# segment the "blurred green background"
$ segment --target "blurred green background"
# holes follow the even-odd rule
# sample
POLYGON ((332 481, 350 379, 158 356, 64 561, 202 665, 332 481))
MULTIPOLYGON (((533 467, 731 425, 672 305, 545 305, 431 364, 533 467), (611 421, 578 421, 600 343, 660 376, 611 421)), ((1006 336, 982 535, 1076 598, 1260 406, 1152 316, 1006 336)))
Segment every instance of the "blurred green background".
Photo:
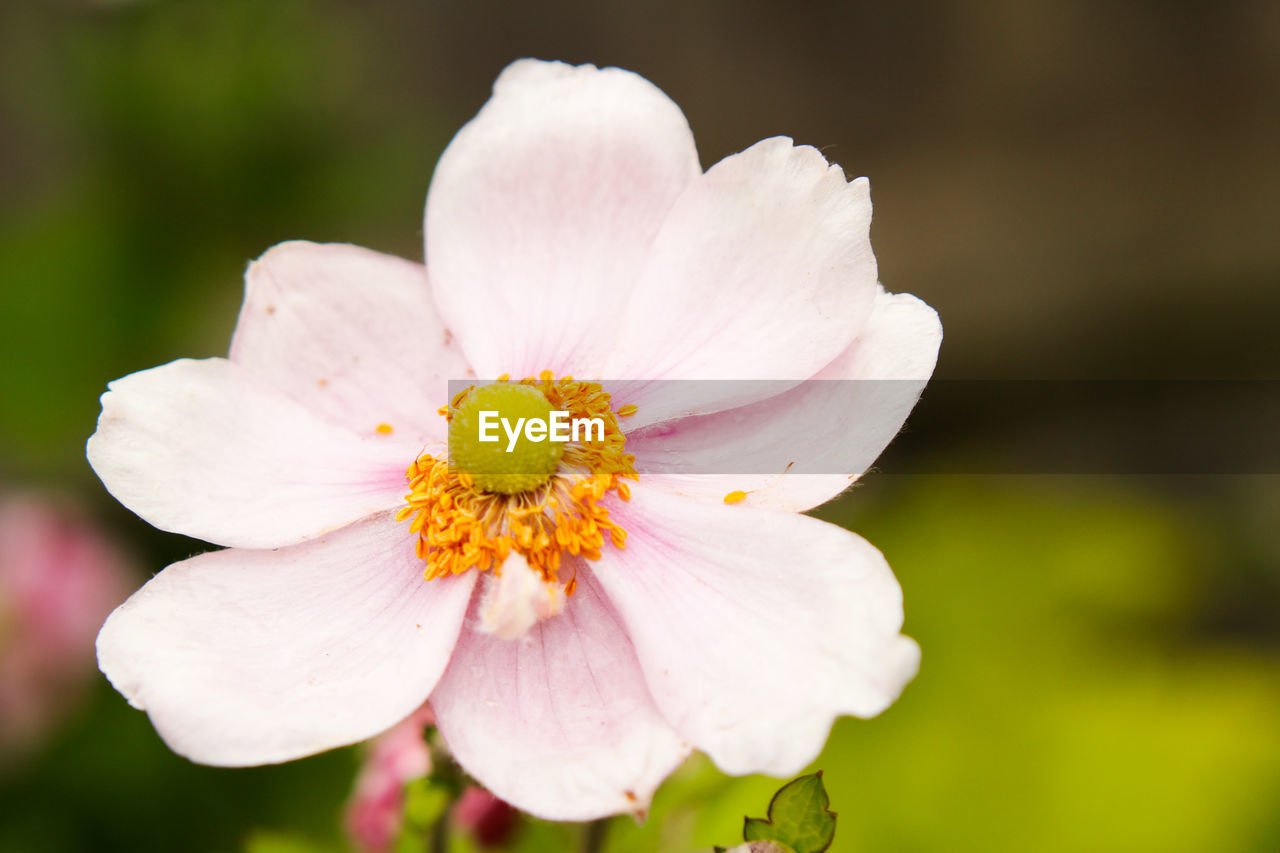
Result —
MULTIPOLYGON (((63 2, 4 3, 0 20, 0 490, 47 490, 75 497, 152 571, 201 549, 200 543, 154 532, 108 498, 82 458, 107 380, 182 356, 224 355, 237 312, 245 263, 281 239, 344 241, 421 259, 421 213, 432 166, 454 131, 480 107, 498 70, 520 55, 624 66, 650 77, 686 110, 706 165, 763 137, 784 132, 871 180, 877 205, 873 239, 887 288, 917 294, 940 310, 947 334, 937 375, 947 378, 1280 378, 1280 3, 1016 2, 899 4, 370 2, 63 2)), ((885 551, 905 587, 908 630, 924 647, 923 671, 898 704, 876 721, 841 721, 820 761, 840 820, 834 851, 1271 851, 1280 846, 1280 477, 904 476, 885 469, 820 514, 856 529, 885 551)), ((291 850, 270 832, 327 850, 342 849, 339 812, 359 756, 351 749, 280 767, 231 771, 196 767, 168 753, 141 715, 103 684, 34 754, 0 765, 0 852, 291 850)), ((762 814, 775 780, 726 779, 696 759, 661 790, 646 826, 620 819, 610 828, 610 851, 694 850, 735 841, 743 813, 762 814)), ((528 823, 516 840, 520 849, 569 849, 565 827, 528 823)), ((943 428, 911 436, 935 458, 953 452, 943 428)))

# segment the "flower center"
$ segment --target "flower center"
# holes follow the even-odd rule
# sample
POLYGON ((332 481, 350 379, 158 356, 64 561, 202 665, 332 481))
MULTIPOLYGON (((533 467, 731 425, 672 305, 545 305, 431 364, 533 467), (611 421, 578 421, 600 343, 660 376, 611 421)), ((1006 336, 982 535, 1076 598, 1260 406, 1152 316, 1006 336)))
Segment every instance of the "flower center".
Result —
POLYGON ((549 440, 544 432, 542 441, 533 441, 523 427, 531 423, 548 424, 553 410, 546 396, 536 388, 529 385, 505 382, 487 386, 470 388, 462 394, 460 402, 451 409, 448 433, 449 453, 455 468, 470 475, 477 487, 484 491, 511 495, 532 490, 545 483, 558 468, 564 452, 564 443, 549 440))
MULTIPOLYGON (((599 503, 612 492, 624 501, 630 497, 626 481, 639 479, 617 418, 634 414, 634 405, 613 409, 610 395, 597 383, 555 377, 549 372, 514 383, 503 377, 493 385, 467 388, 439 411, 449 422, 450 460, 438 459, 424 452, 405 472, 411 489, 397 519, 412 519, 411 529, 418 534, 417 555, 426 562, 427 580, 475 569, 499 568, 513 551, 547 582, 558 584, 563 553, 598 560, 607 539, 616 548, 625 548, 626 532, 611 520, 608 509, 599 503), (604 430, 586 430, 571 441, 535 440, 515 426, 520 418, 548 423, 553 412, 567 412, 569 420, 600 420, 604 430)), ((564 583, 564 593, 573 595, 577 571, 564 583)))

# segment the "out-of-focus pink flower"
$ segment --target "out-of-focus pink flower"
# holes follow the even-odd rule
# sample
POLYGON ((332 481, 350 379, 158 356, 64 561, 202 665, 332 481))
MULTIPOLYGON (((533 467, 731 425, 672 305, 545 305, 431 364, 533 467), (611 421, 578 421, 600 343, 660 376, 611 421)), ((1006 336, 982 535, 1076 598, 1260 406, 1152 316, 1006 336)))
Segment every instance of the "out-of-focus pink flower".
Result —
POLYGON ((377 736, 429 698, 441 733, 459 764, 496 796, 540 817, 572 821, 646 809, 658 784, 696 747, 727 773, 793 775, 818 755, 838 715, 875 716, 891 704, 918 669, 919 647, 902 633, 902 593, 883 555, 859 536, 801 513, 846 490, 894 436, 934 368, 942 332, 936 313, 920 299, 881 288, 870 242, 870 185, 787 138, 766 139, 702 172, 690 127, 676 105, 652 84, 629 72, 521 60, 501 74, 488 105, 452 141, 433 174, 425 215, 427 267, 352 246, 283 243, 248 268, 246 296, 228 359, 182 360, 112 382, 87 457, 113 496, 156 526, 228 547, 165 568, 107 620, 97 642, 101 669, 174 750, 200 763, 229 766, 280 762, 377 736), (514 376, 504 399, 604 420, 609 440, 524 459, 517 489, 475 467, 447 465, 449 378, 514 376), (650 477, 645 462, 694 455, 732 458, 754 453, 763 437, 802 463, 826 460, 836 447, 855 451, 806 475, 650 477), (657 380, 771 380, 743 397, 726 384, 709 407, 671 411, 652 397, 657 380), (855 395, 838 407, 801 387, 806 380, 906 380, 913 392, 887 406, 876 394, 855 395), (580 377, 641 381, 614 394, 580 377))
POLYGON ((478 844, 484 848, 500 847, 509 839, 515 827, 518 815, 515 809, 483 788, 473 786, 467 788, 453 807, 452 815, 455 825, 472 833, 478 844))
POLYGON ((408 782, 427 776, 431 770, 430 752, 424 738, 424 728, 434 722, 429 706, 425 705, 411 716, 371 742, 346 810, 346 825, 349 834, 361 849, 377 853, 389 850, 401 831, 404 815, 404 787, 408 782))
MULTIPOLYGON (((405 802, 404 790, 407 783, 427 776, 432 770, 430 751, 425 739, 425 728, 435 723, 429 705, 425 705, 409 717, 370 743, 346 810, 346 824, 348 833, 360 849, 374 853, 390 850, 403 827, 405 802)), ((468 786, 452 807, 451 818, 456 826, 471 833, 482 847, 499 846, 509 838, 517 820, 517 813, 513 807, 478 786, 468 786)))
POLYGON ((62 502, 33 495, 0 496, 0 747, 19 751, 58 721, 73 704, 94 666, 93 641, 102 620, 126 595, 129 587, 127 562, 117 547, 80 514, 62 502))

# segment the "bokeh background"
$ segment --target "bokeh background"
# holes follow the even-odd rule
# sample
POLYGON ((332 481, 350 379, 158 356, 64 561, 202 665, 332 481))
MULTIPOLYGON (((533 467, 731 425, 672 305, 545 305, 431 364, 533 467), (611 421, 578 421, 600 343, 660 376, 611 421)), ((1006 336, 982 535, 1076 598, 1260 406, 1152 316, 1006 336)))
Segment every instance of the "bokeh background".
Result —
MULTIPOLYGON (((947 331, 938 373, 955 390, 971 379, 1280 379, 1280 4, 993 0, 975 3, 557 2, 58 2, 0 5, 0 493, 49 496, 130 558, 130 586, 203 545, 153 531, 107 497, 82 457, 107 380, 180 357, 226 354, 247 261, 282 239, 345 241, 421 259, 421 211, 433 164, 454 131, 480 107, 498 70, 521 55, 621 66, 651 78, 685 109, 707 165, 768 135, 789 134, 873 182, 873 240, 888 289, 915 293, 939 309, 947 331)), ((959 453, 953 417, 927 394, 908 446, 821 515, 856 529, 885 551, 905 587, 908 630, 925 648, 922 672, 897 705, 877 720, 839 722, 820 761, 840 820, 835 851, 1268 851, 1280 849, 1280 492, 1270 420, 1236 437, 1230 470, 1184 473, 1172 458, 1147 477, 1099 470, 929 472, 959 453)), ((46 725, 0 747, 0 851, 342 851, 339 811, 359 759, 351 749, 280 767, 230 771, 193 766, 166 751, 147 723, 94 674, 90 648, 83 642, 85 690, 70 691, 46 725)), ((610 826, 609 851, 698 850, 735 841, 743 813, 762 814, 775 780, 726 778, 696 759, 661 791, 646 826, 622 819, 610 826)), ((514 839, 518 849, 571 850, 570 829, 529 822, 514 839)), ((1024 413, 1018 431, 1068 439, 1053 411, 1024 413)), ((0 650, 33 642, 0 607, 0 650)))

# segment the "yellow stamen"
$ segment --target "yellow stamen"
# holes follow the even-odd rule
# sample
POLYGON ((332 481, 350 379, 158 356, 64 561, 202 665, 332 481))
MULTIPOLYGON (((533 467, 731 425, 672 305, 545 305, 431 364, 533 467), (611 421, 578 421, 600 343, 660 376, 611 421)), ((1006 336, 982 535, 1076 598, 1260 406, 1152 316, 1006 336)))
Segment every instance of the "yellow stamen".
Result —
MULTIPOLYGON (((518 382, 542 393, 553 410, 569 411, 571 418, 600 418, 605 422, 604 439, 565 444, 557 469, 528 489, 509 494, 481 487, 468 471, 424 453, 405 471, 411 489, 396 519, 411 520, 410 530, 418 535, 415 553, 426 562, 425 577, 429 580, 474 569, 482 571, 499 568, 510 553, 517 552, 548 582, 557 582, 565 554, 598 560, 606 541, 619 550, 626 546, 626 532, 611 519, 608 509, 599 504, 610 492, 627 501, 631 492, 625 480, 638 480, 633 455, 625 452, 626 438, 611 407, 611 397, 600 384, 564 377, 557 380, 549 370, 518 382)), ((460 392, 441 412, 450 422, 471 391, 460 392)), ((571 596, 576 588, 576 575, 567 582, 564 593, 571 596)))
POLYGON ((744 501, 747 496, 746 491, 735 490, 726 494, 723 499, 724 503, 732 505, 744 501))
POLYGON ((381 423, 376 426, 375 430, 378 434, 387 435, 392 433, 393 429, 392 425, 385 423, 381 423))

